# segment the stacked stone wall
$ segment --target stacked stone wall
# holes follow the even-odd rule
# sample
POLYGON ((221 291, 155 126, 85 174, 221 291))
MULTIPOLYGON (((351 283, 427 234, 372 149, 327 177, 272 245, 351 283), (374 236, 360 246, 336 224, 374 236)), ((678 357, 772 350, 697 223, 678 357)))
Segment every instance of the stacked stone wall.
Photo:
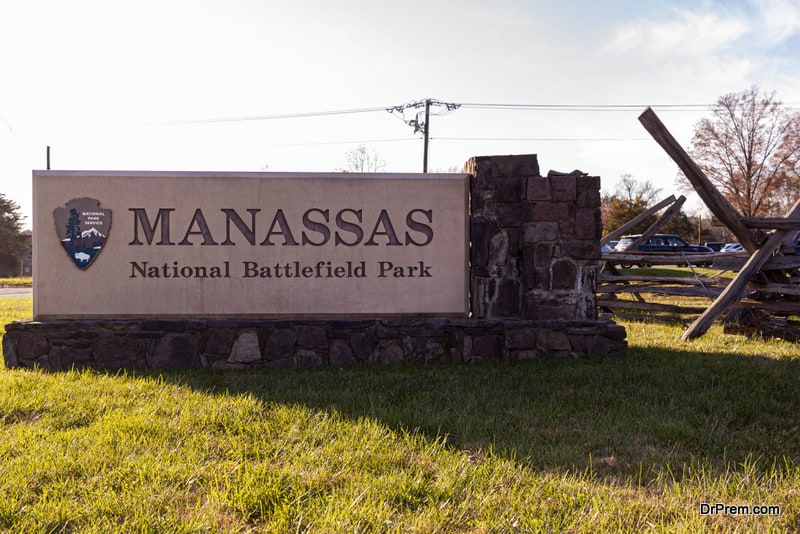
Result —
POLYGON ((128 321, 52 321, 40 323, 20 322, 10 324, 2 342, 6 367, 66 369, 77 367, 105 369, 132 368, 192 368, 237 369, 284 366, 333 366, 367 364, 442 363, 475 363, 490 360, 524 360, 546 355, 618 354, 625 349, 625 328, 606 321, 552 321, 445 319, 383 318, 379 319, 299 320, 227 320, 205 321, 192 320, 128 321))

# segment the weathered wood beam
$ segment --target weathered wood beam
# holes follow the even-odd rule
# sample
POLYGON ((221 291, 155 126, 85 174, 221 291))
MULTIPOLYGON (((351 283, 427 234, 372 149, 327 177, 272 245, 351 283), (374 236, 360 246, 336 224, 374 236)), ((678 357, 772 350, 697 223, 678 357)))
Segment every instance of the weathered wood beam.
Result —
POLYGON ((627 320, 645 322, 650 322, 673 323, 685 320, 681 317, 672 315, 644 314, 638 314, 619 312, 615 310, 613 312, 614 317, 627 320))
POLYGON ((706 290, 711 293, 714 297, 722 293, 724 289, 715 287, 703 289, 701 286, 674 286, 644 285, 640 284, 636 285, 627 285, 605 284, 598 288, 598 294, 634 293, 639 294, 643 293, 647 294, 707 298, 709 297, 706 290))
MULTIPOLYGON (((704 313, 695 320, 685 331, 682 337, 684 341, 702 336, 716 319, 742 298, 748 282, 753 275, 760 271, 764 264, 781 244, 788 230, 776 230, 767 240, 749 259, 734 279, 704 313)), ((786 218, 793 219, 800 219, 800 200, 798 200, 786 218)))
MULTIPOLYGON (((601 256, 602 261, 614 264, 638 264, 661 265, 676 265, 683 266, 688 264, 680 255, 675 254, 643 253, 613 252, 604 253, 601 256)), ((701 265, 714 262, 725 253, 692 253, 685 256, 692 265, 701 265)))
MULTIPOLYGON (((783 256, 774 256, 768 259, 762 270, 767 271, 787 270, 800 268, 800 256, 794 255, 790 256, 787 255, 783 256)), ((784 277, 784 280, 779 281, 769 280, 776 283, 781 283, 785 280, 788 280, 788 277, 784 277)))
MULTIPOLYGON (((800 256, 794 255, 792 256, 773 256, 767 259, 762 268, 763 271, 778 270, 787 270, 800 268, 800 256)), ((720 270, 739 271, 743 267, 747 260, 747 256, 736 254, 730 254, 721 256, 714 260, 712 267, 720 270)))
POLYGON ((602 246, 615 239, 623 235, 638 224, 652 215, 675 201, 674 195, 670 195, 670 196, 644 212, 638 215, 626 223, 611 232, 601 239, 600 244, 602 246))
POLYGON ((675 305, 649 302, 641 302, 608 298, 610 299, 598 299, 598 305, 605 308, 641 309, 644 310, 670 312, 688 314, 701 313, 706 307, 696 307, 675 305))
POLYGON ((796 230, 790 230, 785 237, 782 243, 781 248, 781 253, 786 254, 796 255, 797 251, 797 246, 800 245, 800 229, 796 230))
POLYGON ((724 223, 746 250, 752 254, 758 247, 754 236, 742 222, 740 214, 730 203, 713 185, 708 178, 666 128, 652 109, 648 107, 639 117, 640 122, 655 140, 676 163, 687 178, 706 205, 719 220, 724 223))
POLYGON ((749 228, 760 229, 774 229, 791 230, 800 229, 800 220, 794 220, 778 217, 742 217, 742 221, 745 226, 749 228))
POLYGON ((750 281, 747 285, 747 288, 764 293, 777 293, 785 295, 795 295, 800 296, 800 285, 790 284, 770 284, 772 283, 763 284, 750 281))
POLYGON ((721 279, 715 278, 702 278, 698 279, 694 278, 674 277, 642 276, 630 275, 610 275, 602 273, 597 278, 598 282, 603 283, 632 282, 650 282, 656 284, 694 285, 700 285, 701 282, 708 286, 714 286, 721 283, 721 279))
POLYGON ((743 299, 736 305, 744 307, 762 309, 775 313, 779 313, 796 315, 800 314, 800 302, 778 301, 762 301, 751 299, 743 299))

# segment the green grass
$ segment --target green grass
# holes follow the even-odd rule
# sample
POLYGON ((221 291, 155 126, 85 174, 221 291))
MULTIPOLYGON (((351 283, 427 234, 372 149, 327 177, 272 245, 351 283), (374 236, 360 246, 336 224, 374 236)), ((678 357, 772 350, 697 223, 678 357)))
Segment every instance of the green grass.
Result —
POLYGON ((0 337, 5 333, 5 325, 17 320, 24 318, 31 318, 33 314, 32 303, 32 298, 0 298, 0 337))
POLYGON ((619 272, 624 275, 659 277, 690 278, 694 278, 696 274, 702 277, 713 277, 719 275, 729 278, 733 278, 736 274, 729 271, 722 271, 708 267, 694 267, 694 271, 687 267, 675 267, 661 266, 659 267, 640 267, 623 269, 619 269, 619 272))
MULTIPOLYGON (((249 372, 185 371, 111 374, 94 371, 50 372, 0 369, 0 530, 11 532, 610 532, 786 531, 800 528, 800 355, 797 344, 723 335, 718 327, 696 342, 681 343, 680 328, 627 322, 630 346, 627 357, 554 359, 477 365, 277 369, 249 372), (783 507, 781 516, 701 516, 702 502, 736 505, 774 504, 783 507)), ((30 299, 0 299, 1 323, 30 314, 30 299)))
POLYGON ((32 287, 32 277, 16 277, 14 278, 0 278, 0 287, 32 287))

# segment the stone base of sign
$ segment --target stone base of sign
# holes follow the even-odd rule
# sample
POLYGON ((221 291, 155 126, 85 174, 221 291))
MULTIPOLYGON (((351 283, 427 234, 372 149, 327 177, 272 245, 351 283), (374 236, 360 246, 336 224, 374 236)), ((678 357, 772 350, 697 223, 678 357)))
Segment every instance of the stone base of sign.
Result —
POLYGON ((525 360, 542 356, 623 355, 627 346, 625 328, 608 321, 555 320, 543 321, 499 319, 371 318, 367 319, 305 320, 164 320, 15 322, 6 326, 7 331, 2 341, 6 367, 42 368, 60 370, 76 368, 118 369, 123 368, 187 368, 242 369, 276 366, 338 366, 359 364, 468 363, 490 360, 525 360))

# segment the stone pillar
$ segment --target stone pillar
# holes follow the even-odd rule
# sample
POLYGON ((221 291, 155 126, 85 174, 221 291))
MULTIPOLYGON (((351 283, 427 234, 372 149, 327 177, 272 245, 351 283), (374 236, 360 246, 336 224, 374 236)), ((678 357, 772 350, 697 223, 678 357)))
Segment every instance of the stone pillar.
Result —
POLYGON ((600 239, 602 231, 600 212, 600 178, 576 171, 569 173, 550 172, 546 177, 540 176, 537 155, 477 157, 466 162, 465 171, 471 175, 471 301, 473 318, 519 318, 537 320, 593 320, 597 318, 595 292, 600 256, 600 239))

